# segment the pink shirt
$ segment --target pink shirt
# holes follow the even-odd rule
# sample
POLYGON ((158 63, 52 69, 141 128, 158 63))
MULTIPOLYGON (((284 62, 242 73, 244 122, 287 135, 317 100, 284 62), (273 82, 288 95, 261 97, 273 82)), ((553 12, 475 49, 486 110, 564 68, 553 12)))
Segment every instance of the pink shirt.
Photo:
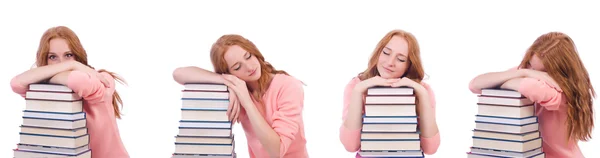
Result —
MULTIPOLYGON (((83 97, 83 110, 86 114, 87 127, 89 136, 89 146, 92 151, 92 157, 97 158, 130 158, 121 140, 112 103, 113 99, 112 96, 115 91, 115 85, 114 78, 109 74, 105 72, 100 73, 110 82, 110 88, 106 88, 95 75, 91 75, 78 71, 73 71, 68 75, 67 87, 71 88, 74 92, 83 97)), ((11 81, 11 87, 14 92, 19 94, 24 97, 28 89, 28 85, 24 85, 14 78, 11 81)))
MULTIPOLYGON (((340 128, 340 139, 346 150, 350 152, 356 152, 360 150, 360 145, 361 129, 347 129, 343 124, 340 128)), ((421 142, 421 147, 424 153, 425 154, 430 155, 434 154, 437 150, 440 144, 440 137, 439 132, 436 135, 428 138, 420 136, 421 142)), ((350 102, 353 88, 361 81, 357 76, 348 83, 345 89, 344 94, 344 105, 342 119, 345 120, 347 116, 346 116, 350 102)), ((431 108, 435 109, 435 97, 433 92, 427 83, 421 82, 422 85, 427 89, 431 99, 431 108)), ((362 158, 357 152, 356 158, 362 158)), ((363 105, 363 115, 364 113, 364 103, 363 105)))
MULTIPOLYGON (((304 101, 304 97, 303 84, 298 80, 290 76, 282 74, 276 74, 273 79, 269 87, 262 98, 264 102, 265 110, 265 120, 280 137, 280 153, 279 157, 286 158, 307 158, 309 157, 307 152, 302 113, 304 101)), ((264 148, 252 127, 250 120, 243 112, 239 118, 245 132, 248 144, 249 154, 251 158, 265 158, 270 157, 268 153, 264 148)), ((259 103, 255 101, 255 105, 259 105, 259 103)))

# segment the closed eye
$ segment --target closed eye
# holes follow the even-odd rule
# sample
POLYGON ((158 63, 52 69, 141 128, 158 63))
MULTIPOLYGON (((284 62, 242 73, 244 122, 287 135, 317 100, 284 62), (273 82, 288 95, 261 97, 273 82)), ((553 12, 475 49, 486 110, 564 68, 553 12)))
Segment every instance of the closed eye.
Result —
POLYGON ((246 60, 250 59, 252 56, 252 54, 248 53, 249 54, 247 58, 246 56, 246 60))
POLYGON ((387 55, 391 55, 390 54, 384 51, 383 52, 382 50, 383 54, 387 55))
POLYGON ((241 67, 241 65, 239 63, 236 68, 234 68, 235 71, 239 70, 241 67))
POLYGON ((401 62, 405 62, 407 61, 399 58, 397 59, 401 62))

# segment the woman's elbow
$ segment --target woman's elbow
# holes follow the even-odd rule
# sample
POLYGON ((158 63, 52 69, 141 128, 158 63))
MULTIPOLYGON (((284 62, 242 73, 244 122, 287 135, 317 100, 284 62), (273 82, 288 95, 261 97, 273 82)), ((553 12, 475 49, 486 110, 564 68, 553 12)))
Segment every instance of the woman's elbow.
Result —
POLYGON ((423 149, 423 153, 427 155, 432 155, 436 153, 438 149, 439 146, 436 146, 431 148, 425 149, 423 149))
POLYGON ((475 94, 480 94, 481 92, 481 87, 476 84, 475 79, 474 79, 470 81, 468 86, 470 91, 475 94))
POLYGON ((349 139, 344 139, 348 137, 343 136, 345 135, 340 135, 340 140, 346 151, 351 152, 355 152, 359 150, 360 144, 361 143, 357 143, 355 142, 347 140, 349 139))
POLYGON ((345 151, 351 152, 355 152, 359 150, 359 145, 347 143, 341 143, 343 144, 345 149, 347 150, 345 151))
POLYGON ((183 85, 184 83, 182 78, 185 74, 185 68, 187 67, 178 67, 180 68, 176 68, 173 72, 172 75, 174 80, 178 83, 183 85))

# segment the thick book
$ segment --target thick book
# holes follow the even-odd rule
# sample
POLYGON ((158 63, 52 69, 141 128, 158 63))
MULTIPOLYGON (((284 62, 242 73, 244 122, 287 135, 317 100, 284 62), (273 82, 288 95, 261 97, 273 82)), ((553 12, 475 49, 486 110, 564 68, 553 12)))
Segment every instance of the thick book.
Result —
POLYGON ((56 147, 71 148, 75 148, 83 146, 89 144, 89 135, 87 134, 79 136, 71 137, 62 136, 42 135, 36 134, 20 133, 20 143, 23 144, 30 144, 34 145, 51 146, 56 147))
POLYGON ((30 118, 49 119, 68 120, 78 120, 86 118, 86 114, 84 112, 68 113, 50 112, 34 111, 24 110, 23 113, 23 118, 30 118))
POLYGON ((475 129, 479 130, 490 131, 500 132, 518 134, 527 133, 537 131, 539 130, 539 125, 537 122, 528 124, 520 125, 503 124, 499 123, 480 122, 476 122, 476 124, 475 129))
POLYGON ((482 148, 471 147, 471 152, 472 154, 476 154, 493 157, 520 157, 524 158, 535 157, 541 154, 543 154, 542 147, 531 150, 523 152, 517 152, 498 150, 482 148))
POLYGON ((388 151, 409 150, 421 150, 420 139, 415 139, 407 140, 403 139, 397 140, 376 140, 361 139, 361 150, 378 151, 388 151))
POLYGON ((176 136, 175 139, 176 139, 176 143, 180 143, 197 144, 232 144, 234 140, 234 136, 227 137, 223 137, 203 136, 176 136))
POLYGON ((478 103, 481 104, 503 105, 508 106, 518 106, 531 105, 535 103, 527 98, 514 98, 502 97, 488 96, 484 96, 482 95, 478 97, 478 103))
POLYGON ((182 119, 180 120, 199 121, 229 121, 229 119, 226 113, 226 108, 225 110, 207 109, 200 109, 182 108, 181 111, 181 115, 182 119))
POLYGON ((75 101, 60 101, 44 100, 26 99, 25 101, 26 107, 25 105, 25 110, 30 111, 39 111, 48 112, 67 113, 72 113, 83 112, 83 103, 81 100, 75 101))
POLYGON ((365 115, 368 116, 416 116, 416 105, 386 105, 368 104, 370 105, 365 105, 365 115))
POLYGON ((24 150, 20 150, 16 149, 18 150, 14 150, 14 157, 17 158, 91 158, 91 151, 89 148, 87 151, 77 154, 59 154, 46 152, 32 151, 24 150))
POLYGON ((366 96, 365 101, 365 103, 367 106, 371 104, 384 105, 414 105, 416 100, 416 97, 414 96, 395 96, 383 95, 379 95, 377 96, 366 96))
POLYGON ((507 140, 493 139, 485 138, 473 137, 473 147, 490 149, 508 151, 519 152, 523 152, 531 150, 542 147, 542 140, 541 138, 537 138, 532 140, 522 141, 515 141, 507 140))
POLYGON ((232 122, 228 121, 197 121, 181 120, 180 122, 180 126, 178 127, 183 127, 202 128, 219 128, 228 129, 232 128, 232 122))
POLYGON ((21 133, 25 133, 43 135, 50 135, 57 136, 72 137, 79 136, 87 134, 87 129, 88 128, 84 127, 73 129, 67 129, 53 128, 37 127, 29 126, 25 126, 21 125, 20 128, 21 133))
POLYGON ((235 144, 233 141, 231 144, 209 144, 189 143, 175 143, 175 153, 188 154, 220 154, 224 155, 228 154, 232 154, 234 150, 235 144))
POLYGON ((188 84, 184 84, 184 90, 195 91, 209 91, 220 92, 224 92, 228 91, 228 87, 227 86, 223 84, 213 83, 186 83, 188 84))
POLYGON ((500 97, 517 98, 526 98, 522 94, 518 92, 513 90, 503 89, 482 89, 481 91, 481 95, 488 96, 500 97))
POLYGON ((205 99, 229 99, 229 92, 218 92, 200 91, 195 91, 186 90, 182 91, 182 98, 188 98, 205 99))
POLYGON ((229 137, 233 135, 232 133, 232 129, 230 128, 201 128, 183 127, 179 127, 179 130, 178 135, 181 136, 203 136, 222 137, 229 137))
POLYGON ((480 115, 476 115, 476 122, 481 122, 496 123, 514 125, 522 125, 534 123, 538 122, 538 118, 535 116, 528 117, 522 118, 516 118, 504 117, 490 116, 480 115))
POLYGON ((50 128, 63 129, 77 129, 85 127, 87 122, 85 118, 74 120, 51 119, 35 118, 29 118, 23 117, 23 126, 38 127, 50 128))
POLYGON ((499 132, 491 131, 477 130, 473 130, 473 135, 474 137, 483 138, 487 138, 500 140, 517 141, 523 141, 532 140, 540 137, 540 133, 539 131, 535 131, 526 133, 522 133, 518 134, 512 133, 499 132))
POLYGON ((496 105, 478 104, 478 115, 491 116, 501 117, 516 118, 525 118, 533 116, 535 116, 535 106, 533 105, 517 106, 506 106, 496 105))
POLYGON ((69 93, 74 91, 73 90, 64 85, 56 84, 43 84, 37 83, 35 84, 30 84, 28 90, 33 91, 38 91, 55 92, 65 92, 69 93))
POLYGON ((361 150, 359 153, 360 156, 366 158, 413 158, 423 158, 424 156, 423 152, 420 150, 414 150, 394 151, 369 151, 361 150))
POLYGON ((407 96, 414 95, 414 89, 409 87, 391 87, 378 86, 374 87, 368 88, 367 93, 367 95, 394 95, 407 96))
POLYGON ((373 139, 382 140, 389 140, 408 139, 420 139, 420 132, 361 132, 361 139, 366 139, 375 140, 373 139))
POLYGON ((28 144, 18 144, 17 147, 18 150, 25 151, 40 152, 57 154, 72 155, 78 155, 82 153, 87 152, 89 149, 89 145, 85 145, 80 147, 72 148, 55 147, 51 146, 34 145, 28 144))
POLYGON ((75 101, 80 100, 83 98, 82 97, 74 93, 64 92, 55 92, 37 91, 27 91, 26 94, 26 99, 48 100, 57 101, 75 101))

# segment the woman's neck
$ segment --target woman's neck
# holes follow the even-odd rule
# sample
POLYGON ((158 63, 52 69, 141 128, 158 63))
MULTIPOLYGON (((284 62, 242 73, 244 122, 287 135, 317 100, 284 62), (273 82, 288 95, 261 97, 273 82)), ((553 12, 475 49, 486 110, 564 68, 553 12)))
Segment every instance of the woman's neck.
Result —
MULTIPOLYGON (((247 82, 248 87, 250 92, 252 92, 258 89, 259 89, 259 84, 258 79, 257 81, 249 82, 247 82)), ((268 73, 270 74, 268 74, 269 76, 269 82, 268 80, 267 85, 270 84, 271 80, 272 81, 275 74, 268 73)))

